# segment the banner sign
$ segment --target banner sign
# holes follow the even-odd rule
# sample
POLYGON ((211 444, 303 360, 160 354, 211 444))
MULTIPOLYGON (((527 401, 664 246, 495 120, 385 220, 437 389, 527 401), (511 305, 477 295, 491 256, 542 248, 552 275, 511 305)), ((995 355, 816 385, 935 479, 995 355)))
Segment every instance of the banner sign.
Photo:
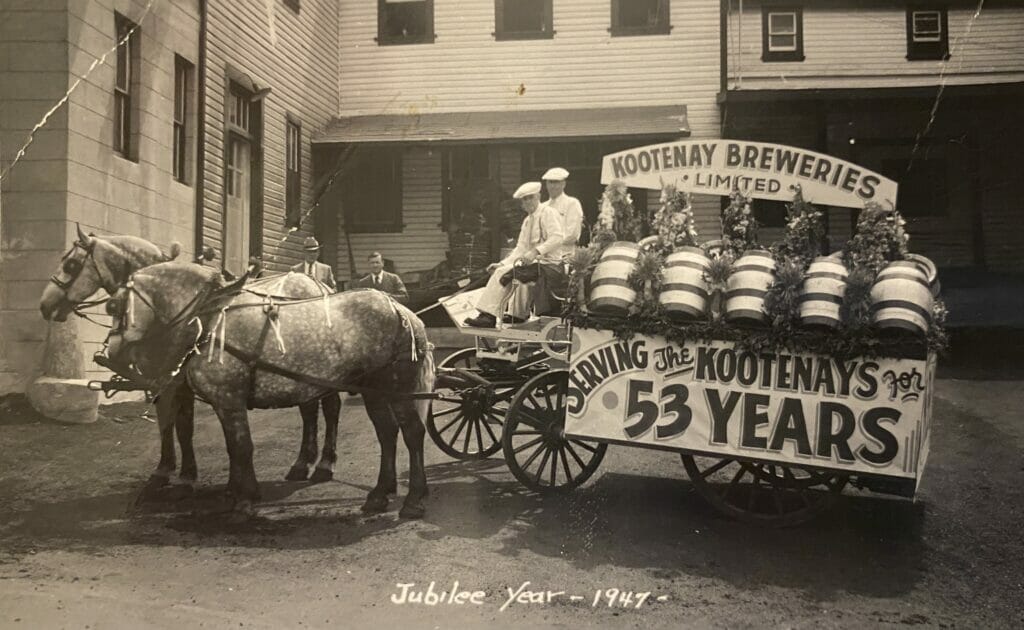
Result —
POLYGON ((765 460, 918 480, 927 452, 936 360, 856 359, 841 361, 818 355, 750 352, 725 342, 674 344, 660 337, 638 335, 624 342, 606 330, 574 329, 565 432, 570 436, 765 460))
POLYGON ((639 147, 603 156, 601 183, 606 185, 618 179, 631 187, 660 189, 666 184, 674 184, 680 191, 726 196, 736 189, 753 198, 783 201, 793 201, 793 185, 800 184, 804 198, 811 203, 844 207, 861 208, 869 201, 897 203, 897 183, 858 165, 824 154, 785 145, 735 140, 689 140, 639 147))

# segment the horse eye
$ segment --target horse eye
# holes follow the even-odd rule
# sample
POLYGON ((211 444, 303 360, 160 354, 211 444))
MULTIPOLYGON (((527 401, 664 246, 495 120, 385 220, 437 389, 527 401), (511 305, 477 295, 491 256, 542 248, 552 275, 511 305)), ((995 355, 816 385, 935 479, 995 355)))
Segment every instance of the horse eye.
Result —
POLYGON ((62 267, 63 271, 68 274, 71 275, 78 273, 81 269, 82 265, 81 261, 74 259, 68 259, 63 262, 62 267))
POLYGON ((108 315, 116 317, 121 316, 124 311, 124 304, 122 300, 118 299, 111 299, 106 304, 105 309, 108 315))

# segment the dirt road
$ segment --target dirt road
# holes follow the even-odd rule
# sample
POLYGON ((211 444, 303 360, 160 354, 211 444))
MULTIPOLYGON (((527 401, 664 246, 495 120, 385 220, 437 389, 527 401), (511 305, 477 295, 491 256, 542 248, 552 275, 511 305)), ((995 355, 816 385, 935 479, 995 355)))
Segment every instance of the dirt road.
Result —
POLYGON ((202 484, 195 495, 136 506, 135 496, 158 458, 156 426, 141 417, 142 404, 106 408, 97 424, 73 428, 42 421, 7 401, 0 414, 0 628, 370 627, 384 621, 397 627, 704 627, 853 628, 916 625, 927 627, 1024 627, 1024 544, 1020 535, 1024 487, 1024 393, 1020 382, 940 380, 930 464, 918 503, 851 493, 828 515, 798 529, 762 530, 720 518, 693 492, 675 455, 612 446, 598 476, 569 497, 544 499, 523 491, 499 458, 476 464, 452 462, 428 442, 427 461, 432 493, 424 521, 400 521, 397 500, 388 514, 366 517, 358 509, 376 476, 378 447, 361 406, 346 404, 336 481, 318 485, 282 481, 298 447, 300 425, 297 410, 253 413, 256 464, 265 500, 256 519, 240 523, 220 511, 227 464, 220 427, 205 405, 199 408, 196 439, 202 484), (460 603, 396 604, 406 590, 450 591, 457 580, 460 603), (606 589, 619 589, 609 608, 606 589), (505 607, 510 587, 519 599, 505 607))

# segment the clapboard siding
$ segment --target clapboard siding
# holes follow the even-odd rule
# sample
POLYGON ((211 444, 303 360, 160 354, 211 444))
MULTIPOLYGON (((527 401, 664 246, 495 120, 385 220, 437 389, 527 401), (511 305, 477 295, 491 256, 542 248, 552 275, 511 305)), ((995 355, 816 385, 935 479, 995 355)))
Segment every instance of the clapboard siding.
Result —
MULTIPOLYGON (((384 257, 394 261, 397 272, 402 273, 430 268, 445 259, 448 243, 447 234, 441 230, 441 151, 422 148, 408 148, 403 155, 403 215, 404 231, 400 233, 355 233, 350 235, 355 270, 349 267, 349 254, 345 237, 339 235, 337 249, 337 272, 339 280, 355 280, 368 273, 366 262, 367 256, 374 251, 379 251, 384 257)), ((340 206, 335 205, 336 211, 340 213, 340 206)))
POLYGON ((672 0, 671 5, 671 35, 610 37, 610 3, 587 0, 560 0, 553 3, 554 38, 546 40, 494 41, 494 2, 484 1, 434 0, 435 43, 378 47, 376 2, 340 2, 340 111, 343 116, 370 114, 570 108, 670 104, 686 104, 694 136, 718 135, 718 116, 715 98, 719 83, 719 4, 702 0, 672 0))
POLYGON ((1024 81, 1024 5, 1004 2, 986 5, 977 19, 972 21, 977 3, 952 3, 948 11, 949 47, 951 56, 948 61, 908 61, 906 39, 906 3, 893 1, 861 2, 793 3, 803 5, 804 60, 800 62, 762 62, 762 4, 754 0, 746 0, 741 16, 737 0, 732 0, 729 21, 729 44, 728 69, 730 89, 779 89, 935 86, 941 79, 948 84, 965 84, 1024 81))
POLYGON ((228 65, 246 74, 261 88, 270 88, 271 92, 263 101, 263 260, 268 271, 280 271, 300 260, 302 237, 313 232, 314 216, 307 216, 300 231, 288 238, 285 227, 285 147, 286 117, 290 115, 302 124, 302 207, 305 213, 312 204, 311 188, 312 172, 310 141, 338 111, 336 80, 338 75, 337 34, 338 17, 336 3, 329 0, 303 0, 298 15, 279 1, 259 3, 239 2, 209 2, 207 54, 206 161, 203 232, 204 241, 219 251, 223 249, 224 167, 224 112, 228 65))

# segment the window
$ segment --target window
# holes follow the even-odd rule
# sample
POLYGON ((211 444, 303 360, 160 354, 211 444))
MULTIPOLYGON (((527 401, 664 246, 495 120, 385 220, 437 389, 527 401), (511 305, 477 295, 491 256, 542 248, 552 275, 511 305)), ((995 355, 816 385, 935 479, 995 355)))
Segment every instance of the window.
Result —
POLYGON ((762 60, 767 62, 784 61, 804 61, 803 46, 802 7, 763 6, 762 11, 762 60))
POLYGON ((554 34, 552 26, 552 0, 495 0, 495 38, 499 40, 532 39, 539 39, 552 38, 554 34))
POLYGON ((435 40, 433 17, 433 0, 378 0, 378 33, 377 42, 381 45, 431 43, 435 40))
POLYGON ((899 183, 897 206, 901 214, 908 219, 927 217, 944 217, 948 215, 950 194, 949 186, 950 178, 945 157, 920 156, 913 160, 909 158, 883 159, 881 173, 899 183))
POLYGON ((228 197, 241 199, 250 193, 246 184, 249 173, 249 153, 251 130, 251 95, 238 85, 231 83, 226 97, 226 114, 227 142, 225 174, 225 191, 228 197))
POLYGON ((648 35, 657 34, 669 34, 671 30, 669 8, 669 0, 611 0, 611 26, 609 30, 612 36, 648 35))
POLYGON ((188 118, 191 114, 191 93, 193 65, 180 56, 175 55, 174 113, 173 118, 173 175, 176 180, 182 183, 188 183, 189 166, 189 152, 188 118))
POLYGON ((302 219, 301 210, 301 158, 302 154, 301 143, 301 124, 289 118, 286 123, 286 208, 286 227, 299 227, 302 219))
POLYGON ((949 58, 948 41, 947 13, 945 9, 907 9, 907 60, 943 60, 949 58))
POLYGON ((284 4, 293 11, 297 14, 300 12, 300 0, 284 0, 284 4))
POLYGON ((401 232, 403 228, 402 221, 402 155, 400 149, 361 147, 355 151, 350 161, 345 178, 342 196, 344 207, 345 227, 351 233, 401 232))
POLYGON ((139 46, 140 32, 137 26, 121 15, 115 13, 115 31, 118 44, 116 54, 114 97, 114 130, 113 149, 126 158, 134 160, 136 156, 134 108, 137 104, 139 56, 139 46))

